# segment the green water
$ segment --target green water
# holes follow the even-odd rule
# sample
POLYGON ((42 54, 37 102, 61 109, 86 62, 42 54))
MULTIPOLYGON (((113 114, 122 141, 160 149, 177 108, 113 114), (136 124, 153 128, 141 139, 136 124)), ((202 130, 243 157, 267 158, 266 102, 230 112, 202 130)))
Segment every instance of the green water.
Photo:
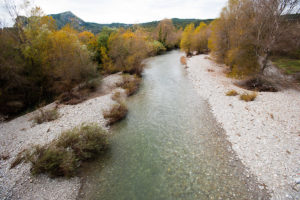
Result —
POLYGON ((193 88, 191 82, 187 79, 185 70, 179 61, 182 54, 178 51, 173 51, 168 54, 147 59, 142 85, 138 93, 128 99, 129 114, 125 120, 113 126, 110 152, 103 158, 85 168, 83 185, 80 192, 80 199, 127 200, 144 200, 205 199, 269 199, 266 191, 260 190, 253 178, 246 178, 243 166, 233 153, 230 145, 224 136, 224 132, 218 125, 210 112, 207 102, 198 95, 193 88))

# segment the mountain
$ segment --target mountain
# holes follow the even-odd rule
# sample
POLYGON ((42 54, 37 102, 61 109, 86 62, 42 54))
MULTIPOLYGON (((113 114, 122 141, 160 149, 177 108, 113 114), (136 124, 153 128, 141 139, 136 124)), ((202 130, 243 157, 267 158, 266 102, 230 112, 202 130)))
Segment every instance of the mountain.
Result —
MULTIPOLYGON (((61 13, 48 15, 53 17, 56 21, 56 23, 59 29, 60 29, 67 24, 71 24, 75 29, 80 30, 88 30, 94 33, 95 34, 99 33, 102 29, 103 27, 118 28, 122 28, 120 27, 126 28, 134 26, 135 24, 114 23, 108 24, 101 24, 89 22, 86 22, 75 15, 72 12, 69 11, 61 13)), ((214 20, 212 19, 201 20, 199 19, 183 19, 173 18, 172 20, 175 27, 178 28, 183 28, 187 25, 191 23, 194 23, 196 27, 201 22, 209 23, 214 20)), ((154 28, 158 25, 159 21, 154 21, 150 22, 137 24, 143 27, 151 29, 154 28)))
POLYGON ((57 27, 60 29, 67 24, 71 24, 75 29, 80 30, 88 30, 94 33, 99 33, 102 29, 104 26, 117 28, 122 27, 123 27, 125 28, 133 25, 129 24, 118 23, 106 24, 101 24, 89 22, 86 22, 81 19, 71 12, 70 11, 66 11, 68 12, 65 12, 57 14, 52 14, 48 16, 52 16, 56 21, 57 27))

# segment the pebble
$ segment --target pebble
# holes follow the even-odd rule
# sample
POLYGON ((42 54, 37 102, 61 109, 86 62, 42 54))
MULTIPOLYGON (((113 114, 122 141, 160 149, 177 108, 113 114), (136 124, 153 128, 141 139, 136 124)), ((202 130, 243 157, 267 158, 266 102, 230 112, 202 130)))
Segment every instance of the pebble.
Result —
POLYGON ((189 77, 200 95, 208 100, 213 113, 219 123, 223 128, 228 136, 228 140, 232 143, 232 147, 244 164, 249 168, 251 173, 257 176, 258 180, 269 188, 273 195, 273 199, 286 199, 286 193, 300 200, 300 193, 290 189, 295 181, 292 177, 299 172, 299 158, 300 152, 299 145, 299 140, 296 134, 292 134, 297 130, 300 130, 300 120, 294 120, 300 118, 300 109, 294 109, 299 108, 300 102, 300 92, 292 89, 280 91, 275 93, 267 92, 259 92, 258 97, 254 102, 244 102, 235 97, 229 98, 225 98, 225 93, 229 90, 233 89, 240 93, 246 92, 232 83, 236 82, 222 74, 223 68, 219 68, 214 62, 208 59, 204 59, 205 55, 198 55, 189 59, 188 64, 190 67, 187 71, 189 77), (215 76, 205 72, 209 69, 215 70, 215 76), (270 113, 277 116, 273 120, 268 113, 270 113), (287 155, 286 148, 288 147, 291 154, 287 155), (241 137, 236 137, 237 132, 241 132, 241 137), (254 120, 250 121, 249 116, 254 120), (235 105, 233 106, 225 106, 223 105, 235 105), (196 81, 201 79, 201 82, 196 81), (257 138, 264 138, 260 140, 257 138))

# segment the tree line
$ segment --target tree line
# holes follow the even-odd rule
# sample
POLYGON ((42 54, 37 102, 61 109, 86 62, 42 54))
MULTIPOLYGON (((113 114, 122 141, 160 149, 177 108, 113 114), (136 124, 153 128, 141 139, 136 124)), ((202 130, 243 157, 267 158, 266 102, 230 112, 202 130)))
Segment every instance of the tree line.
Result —
POLYGON ((77 31, 71 25, 67 25, 61 29, 57 28, 55 20, 50 16, 46 16, 40 8, 31 9, 28 17, 21 17, 14 6, 9 5, 9 0, 6 0, 8 9, 14 20, 14 26, 10 28, 0 28, 0 114, 15 114, 44 102, 50 102, 63 94, 68 93, 78 84, 89 81, 105 74, 120 72, 135 74, 141 76, 143 68, 143 60, 148 57, 156 55, 168 50, 179 48, 189 56, 197 54, 210 52, 216 61, 230 66, 230 74, 236 77, 259 74, 263 73, 271 55, 283 55, 300 59, 300 37, 299 12, 299 0, 229 0, 227 6, 223 8, 220 17, 208 24, 201 22, 197 27, 192 23, 186 26, 184 30, 175 27, 170 19, 164 19, 153 29, 144 28, 137 25, 126 29, 105 27, 96 35, 89 31, 77 31))
POLYGON ((194 52, 201 53, 209 51, 216 61, 230 66, 231 75, 235 77, 242 77, 252 75, 262 74, 268 65, 271 56, 277 55, 286 56, 291 58, 300 59, 300 17, 299 12, 300 4, 300 0, 229 0, 227 6, 223 8, 219 18, 216 19, 207 26, 203 22, 195 29, 193 23, 186 27, 183 33, 181 41, 181 49, 190 55, 194 52))
MULTIPOLYGON (((46 16, 39 7, 30 10, 30 15, 27 17, 21 17, 15 12, 14 25, 12 28, 0 28, 0 113, 6 115, 13 115, 34 107, 42 103, 47 103, 71 92, 74 87, 82 83, 86 83, 93 79, 101 77, 102 75, 120 72, 134 74, 141 76, 143 68, 142 61, 147 57, 157 55, 164 51, 178 47, 182 30, 175 29, 170 19, 162 20, 155 29, 150 31, 138 26, 126 29, 122 28, 118 29, 105 27, 99 34, 95 35, 91 32, 87 31, 80 32, 74 29, 70 24, 60 29, 57 28, 55 21, 51 16, 46 16)), ((10 11, 15 11, 13 6, 10 11)))

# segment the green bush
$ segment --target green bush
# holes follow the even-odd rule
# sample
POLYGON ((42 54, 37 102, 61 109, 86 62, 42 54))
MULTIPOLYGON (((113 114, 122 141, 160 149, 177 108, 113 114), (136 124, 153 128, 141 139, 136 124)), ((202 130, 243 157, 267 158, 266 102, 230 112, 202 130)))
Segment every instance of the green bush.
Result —
POLYGON ((23 161, 32 163, 31 171, 34 175, 38 174, 45 173, 53 177, 61 176, 65 176, 69 177, 74 176, 77 170, 81 165, 82 161, 90 160, 95 158, 101 153, 106 151, 108 147, 106 132, 96 124, 84 124, 79 127, 63 132, 57 139, 50 143, 46 145, 42 146, 38 145, 28 150, 21 152, 16 158, 11 165, 11 169, 23 161))
POLYGON ((29 160, 32 164, 31 172, 35 175, 43 173, 47 173, 48 174, 52 177, 61 176, 65 176, 70 177, 74 175, 76 167, 78 160, 77 162, 76 158, 72 152, 62 148, 58 148, 54 145, 51 145, 47 146, 35 146, 32 155, 28 158, 29 160))
POLYGON ((107 143, 106 138, 104 133, 105 133, 100 127, 94 124, 90 124, 92 125, 84 125, 62 133, 60 137, 57 139, 56 144, 57 147, 66 149, 71 148, 76 158, 77 159, 81 160, 81 161, 90 159, 96 157, 102 150, 106 149, 107 143))
POLYGON ((51 121, 55 120, 59 118, 59 111, 58 113, 57 109, 53 109, 44 111, 43 109, 40 109, 40 114, 38 114, 33 118, 34 122, 34 123, 38 124, 42 124, 42 123, 51 121))

